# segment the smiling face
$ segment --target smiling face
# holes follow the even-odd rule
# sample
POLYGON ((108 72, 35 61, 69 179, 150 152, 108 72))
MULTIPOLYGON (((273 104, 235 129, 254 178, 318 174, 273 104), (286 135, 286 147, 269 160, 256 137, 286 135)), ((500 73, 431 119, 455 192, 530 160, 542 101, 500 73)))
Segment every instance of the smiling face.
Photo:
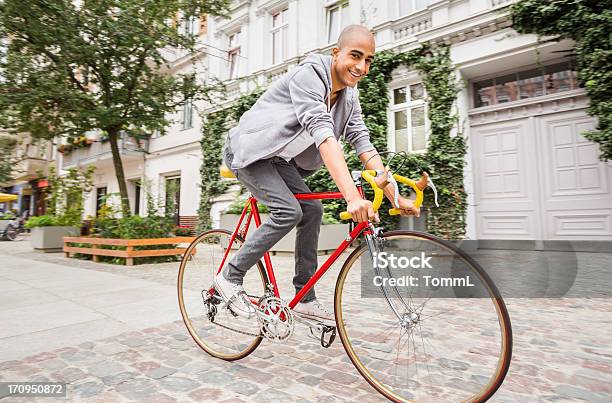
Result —
POLYGON ((357 27, 347 32, 343 31, 336 47, 332 48, 332 80, 335 92, 346 87, 355 87, 359 81, 368 73, 375 50, 375 43, 372 34, 364 27, 357 26, 357 27))

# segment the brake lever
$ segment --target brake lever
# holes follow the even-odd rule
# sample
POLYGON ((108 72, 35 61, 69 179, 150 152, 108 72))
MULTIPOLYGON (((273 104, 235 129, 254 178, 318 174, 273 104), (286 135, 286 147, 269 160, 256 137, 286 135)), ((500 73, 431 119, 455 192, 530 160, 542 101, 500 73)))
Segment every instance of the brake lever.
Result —
POLYGON ((439 207, 438 200, 438 196, 437 189, 430 177, 428 177, 427 186, 431 188, 433 190, 434 194, 434 200, 436 207, 439 207))
MULTIPOLYGON (((399 208, 399 187, 396 180, 393 176, 393 172, 389 170, 387 174, 387 181, 388 183, 392 183, 394 186, 394 203, 393 208, 399 208)), ((385 172, 381 170, 376 170, 377 177, 383 174, 385 172)))

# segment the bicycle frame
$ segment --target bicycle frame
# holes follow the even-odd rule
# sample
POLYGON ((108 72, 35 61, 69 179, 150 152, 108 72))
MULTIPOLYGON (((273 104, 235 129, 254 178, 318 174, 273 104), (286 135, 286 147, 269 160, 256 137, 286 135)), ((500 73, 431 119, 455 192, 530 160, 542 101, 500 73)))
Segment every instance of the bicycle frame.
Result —
MULTIPOLYGON (((367 234, 371 232, 368 222, 363 222, 356 225, 353 229, 335 250, 329 258, 320 266, 302 289, 294 297, 289 304, 289 306, 292 310, 312 288, 331 266, 353 241, 363 233, 367 234)), ((235 229, 230 239, 229 246, 233 243, 238 234, 245 240, 252 219, 254 219, 257 229, 261 226, 261 219, 258 208, 257 200, 251 195, 246 203, 235 229), (246 222, 243 229, 242 226, 246 216, 246 222)), ((312 193, 294 194, 295 198, 301 200, 340 199, 344 196, 339 192, 321 192, 317 193, 312 193)), ((269 252, 267 250, 263 256, 265 269, 270 283, 273 287, 273 292, 275 297, 280 298, 280 293, 276 280, 269 252)), ((219 273, 224 266, 227 257, 231 248, 228 247, 226 250, 217 273, 219 273)), ((356 186, 363 198, 364 195, 361 185, 356 186)))

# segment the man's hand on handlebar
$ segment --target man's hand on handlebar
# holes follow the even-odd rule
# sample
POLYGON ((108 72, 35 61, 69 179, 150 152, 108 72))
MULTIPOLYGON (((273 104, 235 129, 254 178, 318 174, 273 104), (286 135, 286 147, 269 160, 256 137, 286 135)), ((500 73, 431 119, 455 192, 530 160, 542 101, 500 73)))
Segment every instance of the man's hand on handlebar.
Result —
MULTIPOLYGON (((391 197, 389 193, 385 192, 390 201, 394 208, 400 209, 400 215, 405 216, 409 216, 413 215, 419 218, 420 214, 420 208, 416 208, 413 201, 409 199, 402 197, 400 194, 397 201, 399 205, 395 205, 394 197, 391 197)), ((386 166, 382 175, 375 177, 374 180, 379 188, 384 189, 391 183, 388 179, 390 172, 390 168, 386 166)), ((425 181, 425 186, 421 186, 421 182, 427 178, 427 174, 423 173, 421 180, 417 185, 422 190, 426 185, 425 181)), ((391 186, 396 186, 396 184, 392 184, 391 186)))
POLYGON ((354 222, 365 222, 369 220, 371 221, 378 222, 379 220, 378 214, 374 212, 373 206, 371 201, 360 198, 349 201, 347 205, 347 211, 352 217, 354 222))
POLYGON ((420 215, 420 208, 416 208, 413 201, 409 199, 399 196, 398 200, 399 204, 400 205, 395 207, 400 210, 400 215, 405 216, 409 216, 413 215, 417 217, 421 216, 420 215))

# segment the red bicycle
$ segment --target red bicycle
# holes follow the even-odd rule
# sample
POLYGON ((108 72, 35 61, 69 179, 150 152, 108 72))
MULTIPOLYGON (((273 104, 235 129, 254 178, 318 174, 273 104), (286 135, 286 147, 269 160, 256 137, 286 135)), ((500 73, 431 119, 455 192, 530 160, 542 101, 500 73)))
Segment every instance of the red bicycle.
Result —
MULTIPOLYGON (((214 229, 200 234, 185 251, 178 274, 178 293, 180 310, 187 329, 197 344, 210 355, 228 361, 244 358, 256 349, 264 338, 279 343, 290 338, 297 323, 305 325, 311 335, 320 341, 322 347, 330 347, 337 333, 350 360, 369 384, 392 401, 426 400, 431 401, 486 401, 499 388, 509 368, 512 349, 512 335, 509 315, 499 292, 487 274, 475 260, 453 244, 430 234, 412 231, 385 231, 371 222, 358 223, 315 273, 303 289, 288 302, 282 299, 269 252, 244 277, 244 289, 258 312, 250 318, 236 317, 213 288, 213 278, 243 243, 253 219, 256 226, 262 225, 257 201, 250 195, 234 230, 214 229), (333 301, 336 325, 331 326, 301 317, 292 310, 305 294, 315 285, 352 243, 358 239, 364 241, 347 256, 337 277, 333 301)), ((375 170, 353 171, 353 180, 363 196, 362 178, 371 185, 375 194, 373 205, 376 212, 382 203, 383 193, 374 180, 375 170)), ((410 186, 416 194, 415 205, 420 206, 423 200, 423 190, 428 185, 436 189, 425 173, 418 183, 394 173, 392 180, 410 186)), ((338 192, 295 194, 296 199, 337 199, 343 196, 338 192)), ((223 176, 232 177, 231 171, 222 171, 223 176)), ((345 211, 340 218, 351 219, 345 211)), ((390 214, 399 213, 391 208, 390 214)))

